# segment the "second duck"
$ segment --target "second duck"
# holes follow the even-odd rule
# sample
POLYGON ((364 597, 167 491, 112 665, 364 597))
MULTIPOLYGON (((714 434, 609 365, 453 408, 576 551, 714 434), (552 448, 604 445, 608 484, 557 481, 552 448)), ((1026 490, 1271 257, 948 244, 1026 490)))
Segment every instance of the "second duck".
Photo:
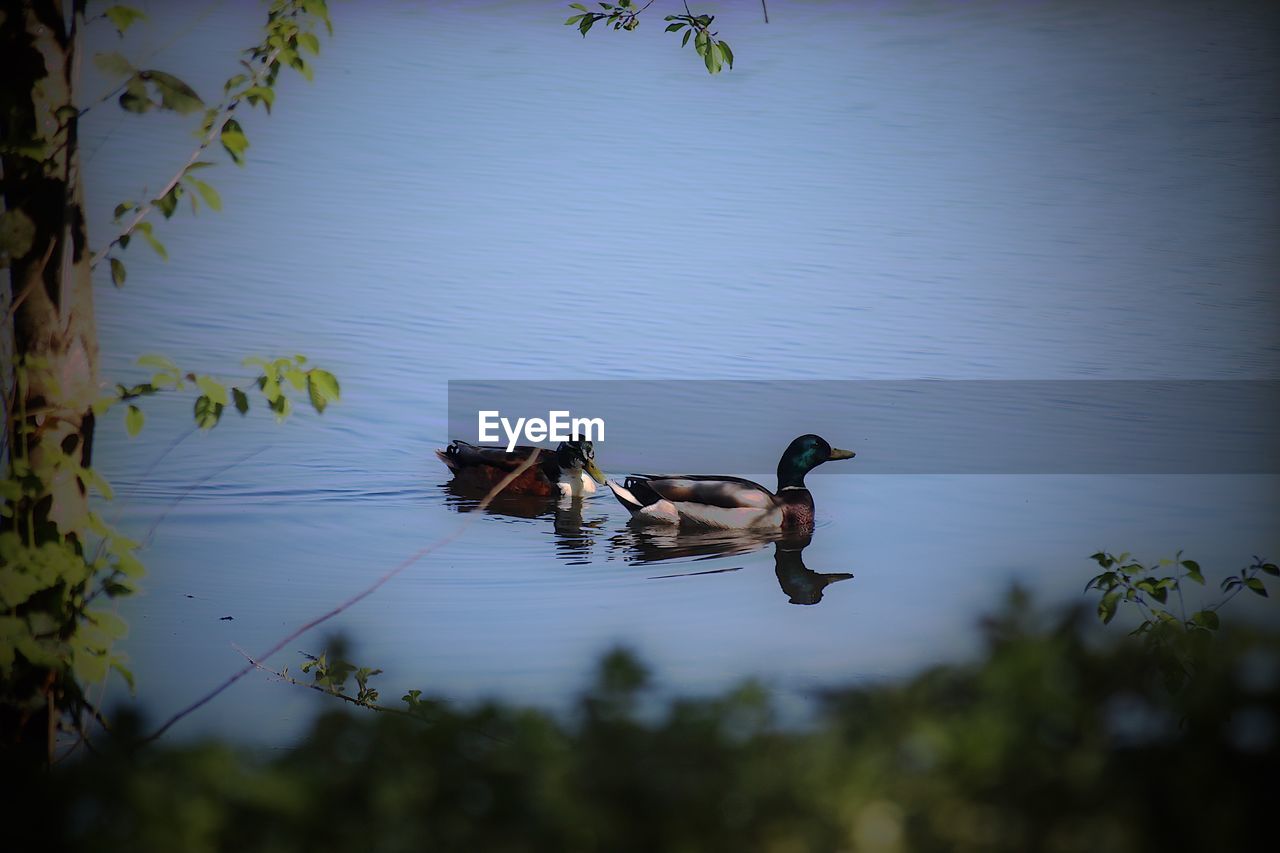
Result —
POLYGON ((776 495, 757 483, 737 477, 688 475, 628 476, 622 486, 608 480, 608 485, 618 499, 630 512, 634 521, 719 528, 776 527, 786 529, 809 528, 814 522, 814 501, 804 481, 806 473, 824 462, 854 458, 855 452, 833 447, 820 436, 809 434, 797 438, 786 448, 778 464, 778 489, 776 495))

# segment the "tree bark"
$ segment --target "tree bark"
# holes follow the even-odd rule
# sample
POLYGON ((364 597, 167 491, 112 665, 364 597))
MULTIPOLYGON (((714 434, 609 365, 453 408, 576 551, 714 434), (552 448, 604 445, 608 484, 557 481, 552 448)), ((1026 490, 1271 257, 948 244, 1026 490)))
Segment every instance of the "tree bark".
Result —
MULTIPOLYGON (((62 540, 79 549, 87 541, 89 506, 85 488, 77 475, 76 466, 90 467, 94 422, 92 405, 98 394, 98 353, 78 140, 78 110, 74 106, 84 19, 84 0, 71 2, 69 17, 57 0, 0 1, 0 163, 5 215, 29 222, 30 246, 7 243, 9 286, 3 358, 6 387, 6 479, 20 474, 36 491, 11 503, 9 516, 0 518, 0 530, 13 528, 29 547, 62 540)), ((0 720, 5 742, 0 748, 22 762, 51 758, 56 725, 76 686, 59 667, 25 666, 4 686, 0 720)), ((41 595, 80 597, 85 590, 55 588, 41 595)), ((68 634, 76 628, 74 621, 59 628, 68 634)), ((22 607, 41 607, 35 599, 22 607)))
POLYGON ((93 430, 92 404, 98 394, 98 353, 78 140, 78 117, 74 102, 80 57, 77 49, 83 25, 83 2, 75 2, 69 20, 56 0, 6 1, 0 39, 5 84, 1 135, 7 144, 2 158, 4 209, 23 213, 34 226, 30 247, 10 262, 11 365, 25 367, 25 382, 15 384, 7 429, 11 459, 24 459, 41 478, 48 493, 35 500, 36 523, 51 536, 50 523, 62 534, 82 539, 88 513, 87 496, 71 467, 53 464, 67 454, 75 464, 90 465, 93 430))

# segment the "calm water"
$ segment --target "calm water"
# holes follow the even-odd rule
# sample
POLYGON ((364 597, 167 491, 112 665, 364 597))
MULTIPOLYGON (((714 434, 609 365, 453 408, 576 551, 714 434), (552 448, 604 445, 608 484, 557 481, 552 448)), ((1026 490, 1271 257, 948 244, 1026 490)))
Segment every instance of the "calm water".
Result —
MULTIPOLYGON (((137 355, 162 351, 190 369, 237 378, 244 355, 304 353, 342 379, 342 405, 278 425, 261 411, 191 435, 189 399, 149 404, 145 439, 128 440, 116 419, 102 427, 97 460, 117 485, 121 524, 149 540, 147 594, 124 605, 140 700, 157 717, 175 711, 242 663, 232 644, 254 651, 354 593, 461 522, 469 499, 451 492, 432 450, 448 441, 446 381, 465 378, 1270 379, 1280 378, 1280 178, 1276 7, 1259 4, 772 3, 767 27, 753 4, 711 4, 739 67, 713 79, 651 19, 635 33, 572 33, 562 3, 335 4, 336 38, 325 43, 314 84, 285 79, 274 116, 248 116, 250 165, 210 171, 226 210, 157 224, 173 258, 164 264, 135 246, 123 292, 104 281, 99 305, 106 377, 132 378, 137 355)), ((974 619, 1016 579, 1047 600, 1076 600, 1098 547, 1166 557, 1179 547, 1219 572, 1280 551, 1276 477, 843 476, 814 479, 820 522, 810 544, 668 539, 627 529, 625 511, 606 495, 566 508, 501 501, 443 548, 329 625, 353 638, 355 660, 380 666, 384 700, 415 687, 462 700, 493 695, 559 707, 605 646, 622 641, 642 651, 668 689, 705 691, 755 675, 793 695, 831 681, 879 678, 972 650, 974 619)), ((108 234, 111 206, 163 181, 189 150, 187 125, 169 116, 127 117, 105 106, 90 113, 85 130, 94 235, 108 234)), ((228 2, 178 11, 161 6, 123 50, 214 94, 260 23, 257 5, 228 2)), ((282 744, 327 700, 254 675, 174 730, 186 735, 215 731, 282 744)), ((751 470, 724 472, 770 480, 776 451, 751 470)), ((830 440, 866 453, 855 425, 830 440)), ((300 638, 296 649, 320 651, 325 630, 300 638)), ((291 648, 272 661, 296 670, 302 659, 291 648)))

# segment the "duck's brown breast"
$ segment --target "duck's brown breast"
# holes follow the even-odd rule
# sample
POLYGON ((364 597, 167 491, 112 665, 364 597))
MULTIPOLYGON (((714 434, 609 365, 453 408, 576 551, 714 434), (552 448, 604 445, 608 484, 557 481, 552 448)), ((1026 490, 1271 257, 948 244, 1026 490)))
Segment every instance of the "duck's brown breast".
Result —
POLYGON ((811 493, 806 489, 793 489, 784 489, 778 496, 782 501, 782 509, 783 513, 782 524, 783 528, 807 528, 813 525, 815 517, 814 505, 811 493))

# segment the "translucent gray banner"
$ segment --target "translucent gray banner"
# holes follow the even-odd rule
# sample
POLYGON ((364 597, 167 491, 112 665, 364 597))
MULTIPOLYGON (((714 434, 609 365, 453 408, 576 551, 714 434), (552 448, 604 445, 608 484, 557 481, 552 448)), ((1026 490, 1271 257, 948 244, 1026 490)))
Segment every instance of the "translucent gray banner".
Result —
MULTIPOLYGON (((1280 381, 928 381, 780 381, 662 380, 507 381, 451 380, 448 393, 450 437, 474 443, 507 444, 507 434, 489 414, 497 440, 479 441, 479 412, 499 413, 513 427, 519 418, 548 420, 551 412, 570 413, 566 417, 604 420, 604 439, 595 441, 598 462, 609 473, 697 473, 759 475, 774 471, 783 448, 798 435, 817 432, 835 446, 856 451, 857 459, 821 466, 816 474, 1280 474, 1280 381)), ((522 433, 518 442, 551 446, 549 439, 530 443, 522 433)))

